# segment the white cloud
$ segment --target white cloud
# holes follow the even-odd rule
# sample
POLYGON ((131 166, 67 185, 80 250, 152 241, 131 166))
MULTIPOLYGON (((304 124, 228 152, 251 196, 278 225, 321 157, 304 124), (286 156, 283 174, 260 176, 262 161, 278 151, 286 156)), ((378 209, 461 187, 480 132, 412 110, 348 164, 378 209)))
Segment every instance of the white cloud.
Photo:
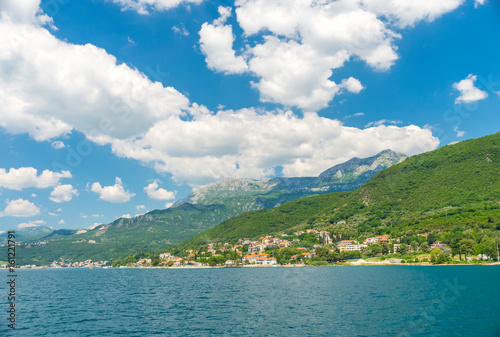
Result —
POLYGON ((141 14, 148 14, 150 10, 156 10, 163 11, 171 9, 176 7, 182 4, 199 4, 204 0, 111 0, 115 3, 121 6, 123 10, 133 10, 141 14))
POLYGON ((144 186, 144 190, 147 194, 149 198, 159 200, 168 200, 175 199, 175 193, 173 192, 168 191, 162 188, 159 188, 158 182, 156 180, 147 186, 145 188, 144 186))
MULTIPOLYGON (((160 82, 152 82, 142 73, 124 64, 117 64, 117 59, 102 49, 90 44, 82 45, 71 44, 58 39, 41 26, 25 20, 10 20, 3 17, 0 20, 0 44, 2 48, 0 60, 0 101, 2 105, 0 112, 0 127, 11 133, 28 133, 38 141, 47 140, 64 135, 75 129, 94 139, 104 136, 119 138, 126 138, 146 131, 154 123, 167 117, 185 114, 184 110, 189 108, 189 100, 172 87, 164 87, 160 82)), ((1 3, 0 11, 7 4, 9 14, 16 18, 23 13, 21 1, 6 0, 1 3)))
POLYGON ((120 178, 116 176, 115 180, 115 184, 111 186, 106 186, 102 187, 99 182, 92 183, 91 191, 92 191, 98 194, 100 199, 106 201, 114 203, 124 203, 129 201, 131 197, 135 197, 135 194, 124 190, 122 182, 120 178))
POLYGON ((56 186, 59 184, 60 179, 65 178, 72 178, 70 171, 62 171, 60 174, 49 170, 45 170, 39 175, 37 175, 37 169, 30 167, 22 167, 18 169, 10 168, 8 172, 4 169, 0 167, 0 188, 5 188, 19 191, 25 188, 29 188, 33 187, 41 189, 56 186))
POLYGON ((165 205, 165 209, 171 208, 170 207, 174 204, 172 202, 167 202, 165 205))
MULTIPOLYGON (((331 79, 333 69, 342 68, 345 62, 351 59, 364 61, 372 68, 379 71, 388 70, 398 58, 395 40, 402 38, 396 30, 411 26, 421 21, 431 21, 457 8, 464 1, 460 0, 417 0, 413 1, 401 0, 365 0, 355 1, 349 0, 327 1, 299 0, 239 0, 235 3, 238 23, 243 30, 246 38, 257 38, 253 46, 249 46, 245 52, 250 72, 254 73, 261 80, 253 85, 260 91, 262 101, 296 106, 306 110, 316 110, 326 107, 339 91, 338 79, 331 79)), ((232 53, 232 36, 226 31, 225 50, 232 53)), ((219 28, 218 34, 222 36, 222 26, 209 25, 205 22, 204 27, 219 28)), ((361 85, 347 87, 358 93, 361 85)), ((221 71, 222 67, 216 68, 212 63, 211 68, 221 71)))
POLYGON ((61 219, 62 220, 58 221, 58 224, 63 225, 66 223, 65 220, 61 219))
POLYGON ((49 197, 50 200, 58 203, 63 202, 67 202, 71 200, 72 200, 73 196, 78 196, 78 192, 77 190, 73 188, 73 186, 69 184, 64 184, 66 185, 60 185, 55 187, 53 191, 51 193, 49 197))
POLYGON ((121 216, 118 218, 122 218, 129 219, 133 217, 129 214, 125 214, 121 216))
POLYGON ((382 125, 387 124, 391 124, 395 125, 402 124, 402 121, 396 120, 390 120, 382 119, 384 120, 373 121, 368 123, 365 127, 366 128, 382 125))
POLYGON ((31 228, 33 228, 46 224, 46 222, 42 220, 33 220, 35 221, 30 221, 26 223, 21 223, 16 226, 20 229, 31 228))
POLYGON ((147 207, 144 205, 136 205, 136 209, 137 211, 142 210, 143 210, 147 207))
POLYGON ((388 148, 410 155, 434 149, 438 146, 439 142, 430 131, 413 125, 402 127, 380 125, 376 127, 365 129, 344 126, 340 121, 321 117, 314 113, 307 113, 301 118, 290 112, 260 112, 253 109, 243 109, 238 111, 220 111, 216 114, 203 114, 191 121, 172 119, 158 123, 142 137, 129 141, 112 141, 112 151, 119 156, 134 158, 153 165, 158 171, 172 173, 175 179, 188 182, 193 185, 201 185, 228 177, 242 177, 261 178, 273 174, 275 166, 283 166, 285 176, 315 176, 325 169, 354 157, 366 157, 388 148))
POLYGON ((59 214, 52 212, 48 212, 49 215, 54 216, 59 216, 59 214))
POLYGON ((488 94, 484 91, 481 90, 474 86, 478 76, 470 74, 464 79, 457 83, 453 83, 453 88, 460 92, 460 96, 455 99, 455 104, 467 103, 471 103, 487 98, 488 94))
POLYGON ((458 126, 455 126, 453 129, 456 134, 457 137, 462 137, 467 133, 464 131, 458 130, 458 126))
POLYGON ((363 86, 361 83, 358 79, 351 77, 347 78, 349 79, 344 79, 341 83, 341 87, 352 93, 358 93, 365 88, 363 86))
POLYGON ((410 26, 412 26, 420 21, 432 21, 449 12, 454 10, 464 2, 463 0, 441 0, 437 1, 433 0, 414 0, 410 1, 404 0, 361 0, 366 9, 378 15, 387 18, 391 24, 403 28, 410 26))
POLYGON ((181 24, 173 26, 172 29, 173 32, 182 36, 186 37, 190 35, 189 31, 188 31, 183 23, 181 23, 181 24))
POLYGON ((61 149, 65 147, 65 144, 61 141, 56 141, 52 142, 51 146, 55 149, 61 149))
POLYGON ((474 7, 477 8, 481 5, 484 5, 486 1, 484 0, 475 0, 475 2, 474 7))
POLYGON ((35 205, 29 201, 20 198, 16 200, 10 200, 12 201, 7 200, 7 205, 4 211, 0 213, 0 217, 6 216, 21 217, 29 217, 37 215, 40 213, 40 209, 35 205))
POLYGON ((103 224, 101 223, 94 223, 93 225, 88 228, 91 230, 103 224))
POLYGON ((204 23, 199 33, 200 37, 200 47, 203 53, 206 57, 206 63, 210 69, 228 74, 242 73, 247 71, 248 69, 246 62, 242 56, 236 56, 233 47, 234 38, 231 25, 223 25, 227 19, 231 14, 231 8, 219 6, 220 18, 214 21, 213 24, 204 23))
POLYGON ((34 193, 32 193, 31 196, 32 198, 36 198, 38 196, 34 193))
MULTIPOLYGON (((0 126, 11 133, 28 133, 38 141, 50 140, 76 129, 98 145, 109 145, 117 156, 135 159, 152 166, 159 172, 170 172, 176 180, 200 185, 228 177, 244 177, 259 178, 273 175, 275 166, 282 166, 286 176, 316 175, 326 168, 356 156, 369 156, 388 148, 409 154, 418 153, 436 148, 439 143, 430 131, 413 125, 401 127, 382 125, 367 129, 345 127, 340 121, 321 117, 314 113, 304 113, 304 117, 297 117, 291 112, 247 109, 212 112, 205 107, 192 103, 175 89, 150 80, 142 73, 124 64, 118 64, 115 57, 92 45, 75 45, 59 40, 33 19, 23 20, 16 18, 26 16, 19 1, 3 1, 1 6, 8 2, 15 20, 0 19, 0 103, 0 126)), ((349 59, 359 59, 378 69, 388 68, 397 57, 394 41, 400 37, 380 19, 357 2, 341 0, 330 3, 318 3, 314 6, 304 0, 238 1, 237 19, 246 36, 264 32, 256 38, 260 44, 251 45, 247 51, 250 61, 248 70, 261 79, 253 85, 259 89, 263 100, 315 110, 328 105, 334 96, 343 91, 358 91, 362 89, 361 81, 352 78, 331 80, 332 69, 339 68, 349 59)), ((92 185, 92 191, 98 193, 101 199, 113 202, 127 202, 134 194, 124 190, 120 182, 103 188, 98 181, 92 185)), ((225 27, 228 11, 221 9, 220 19, 212 23, 213 27, 225 27)), ((51 187, 59 185, 58 179, 51 187)))

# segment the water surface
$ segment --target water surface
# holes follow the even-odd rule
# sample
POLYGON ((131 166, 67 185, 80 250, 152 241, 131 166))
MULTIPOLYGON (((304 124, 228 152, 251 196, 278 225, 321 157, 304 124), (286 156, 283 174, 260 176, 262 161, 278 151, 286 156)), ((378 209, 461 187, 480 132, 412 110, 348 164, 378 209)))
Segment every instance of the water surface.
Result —
POLYGON ((17 285, 17 331, 7 330, 7 271, 0 272, 0 288, 1 318, 0 335, 37 336, 289 336, 500 336, 500 266, 364 266, 356 267, 177 269, 66 269, 18 270, 17 285))

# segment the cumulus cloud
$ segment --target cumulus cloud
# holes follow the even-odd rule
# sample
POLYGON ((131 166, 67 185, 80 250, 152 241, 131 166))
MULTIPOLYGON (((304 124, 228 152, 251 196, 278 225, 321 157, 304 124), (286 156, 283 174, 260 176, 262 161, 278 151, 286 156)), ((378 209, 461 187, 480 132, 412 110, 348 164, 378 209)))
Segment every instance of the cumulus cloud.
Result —
POLYGON ((65 144, 61 141, 56 141, 52 142, 51 146, 55 149, 61 149, 65 147, 65 144))
POLYGON ((42 220, 33 220, 35 221, 30 221, 26 223, 21 223, 16 226, 20 229, 33 228, 43 225, 47 224, 46 223, 46 222, 42 220))
POLYGON ((122 218, 129 219, 133 217, 129 214, 125 214, 119 217, 122 218))
POLYGON ((455 126, 453 129, 456 134, 457 137, 462 137, 467 133, 464 131, 462 131, 458 129, 458 126, 455 126))
POLYGON ((365 88, 363 86, 361 83, 358 79, 351 77, 347 78, 349 79, 344 79, 341 83, 341 87, 346 89, 348 91, 354 93, 358 93, 365 88))
POLYGON ((63 225, 66 223, 65 220, 61 219, 62 220, 58 221, 58 224, 63 225))
MULTIPOLYGON (((369 156, 388 148, 408 154, 414 154, 436 148, 439 143, 429 130, 411 125, 402 127, 381 125, 366 129, 346 127, 340 121, 321 117, 314 112, 305 112, 301 118, 286 110, 267 111, 252 109, 210 111, 205 107, 189 102, 188 98, 173 88, 149 80, 144 74, 124 64, 118 64, 116 58, 102 49, 89 44, 76 45, 57 39, 34 18, 42 15, 37 7, 31 17, 25 13, 20 2, 11 0, 0 3, 0 7, 12 15, 0 17, 0 103, 0 127, 11 133, 27 133, 39 141, 50 141, 76 129, 98 145, 110 145, 114 155, 135 159, 152 166, 159 172, 168 172, 177 180, 196 186, 229 177, 261 178, 274 174, 275 167, 282 166, 286 176, 316 175, 326 168, 356 156, 369 156)), ((358 58, 378 69, 387 68, 397 57, 394 41, 400 37, 378 17, 357 2, 343 0, 311 6, 307 1, 256 1, 237 1, 237 19, 247 38, 256 33, 258 43, 249 47, 249 70, 260 79, 253 85, 259 89, 263 100, 315 110, 325 106, 336 95, 344 91, 357 92, 363 89, 362 82, 352 77, 331 80, 332 69, 338 68, 351 58, 358 58), (369 26, 369 39, 364 39, 369 26)), ((135 194, 125 191, 119 177, 114 186, 102 186, 96 181, 91 188, 103 201, 126 202, 135 194)), ((223 8, 212 27, 225 27, 231 11, 223 8)), ((61 185, 58 180, 51 182, 50 187, 61 185)))
POLYGON ((40 213, 40 209, 34 204, 27 200, 21 199, 11 200, 12 201, 7 200, 7 205, 4 211, 0 213, 0 217, 6 216, 21 217, 29 217, 37 215, 40 213))
POLYGON ((188 31, 183 23, 181 23, 181 24, 173 26, 172 29, 173 32, 181 36, 182 36, 186 37, 190 35, 189 31, 188 31))
POLYGON ((55 187, 53 191, 51 193, 49 197, 50 200, 58 203, 65 202, 72 200, 73 196, 78 196, 78 192, 77 190, 73 188, 73 186, 69 184, 64 184, 66 185, 60 185, 55 187))
POLYGON ((223 25, 231 14, 231 8, 220 6, 219 9, 220 18, 214 21, 213 24, 204 23, 199 33, 200 37, 200 46, 203 53, 206 57, 206 63, 210 69, 228 74, 241 73, 246 72, 248 69, 246 62, 242 56, 236 56, 233 47, 234 38, 231 25, 223 25))
POLYGON ((129 201, 131 197, 135 197, 135 194, 125 190, 122 182, 120 178, 116 176, 115 180, 115 184, 111 186, 106 186, 102 187, 100 183, 98 182, 93 183, 91 187, 91 191, 99 194, 99 198, 102 200, 114 203, 124 203, 129 201))
POLYGON ((474 85, 478 76, 470 74, 464 79, 459 82, 453 84, 453 88, 460 92, 460 96, 455 99, 455 104, 472 103, 486 98, 489 96, 486 92, 479 89, 474 85))
POLYGON ((59 184, 60 179, 65 178, 72 178, 70 171, 64 171, 57 173, 49 170, 45 170, 39 175, 37 175, 38 171, 32 167, 22 167, 18 169, 10 168, 8 172, 4 169, 0 167, 0 188, 10 189, 19 191, 23 189, 33 187, 41 189, 56 186, 59 184))
POLYGON ((204 0, 111 0, 115 3, 121 6, 122 10, 133 10, 140 14, 148 14, 152 10, 156 10, 163 11, 171 9, 176 7, 182 4, 199 4, 204 0))
POLYGON ((94 223, 93 225, 89 227, 90 230, 94 229, 99 226, 103 224, 101 223, 94 223))
POLYGON ((413 125, 403 127, 379 125, 368 129, 361 129, 344 126, 340 121, 321 117, 314 113, 307 113, 301 118, 288 111, 264 112, 253 109, 243 109, 238 111, 220 111, 215 114, 204 114, 191 121, 167 120, 156 124, 143 137, 128 141, 113 141, 112 151, 119 156, 134 158, 153 165, 159 172, 171 172, 176 179, 198 185, 229 177, 245 177, 260 178, 274 174, 275 166, 282 166, 285 176, 313 176, 330 167, 354 157, 366 157, 388 148, 410 155, 434 149, 438 146, 439 142, 430 131, 413 125))
POLYGON ((392 125, 402 124, 402 121, 396 120, 390 120, 382 119, 384 120, 373 121, 368 123, 365 127, 367 128, 381 125, 386 124, 394 124, 392 125))
POLYGON ((481 5, 484 5, 486 1, 484 0, 475 0, 475 2, 474 7, 477 8, 481 5))
POLYGON ((143 188, 145 189, 144 190, 147 194, 149 198, 159 200, 168 200, 175 199, 175 193, 173 192, 168 191, 162 188, 159 188, 158 182, 155 180, 154 182, 143 188))
MULTIPOLYGON (((341 68, 345 62, 351 59, 364 61, 375 70, 380 71, 388 70, 398 58, 395 41, 402 37, 397 30, 411 26, 421 21, 431 21, 455 9, 461 4, 463 0, 445 0, 441 1, 425 0, 408 1, 404 0, 363 0, 359 1, 345 0, 332 1, 276 0, 239 0, 235 3, 238 23, 243 30, 246 38, 255 37, 257 42, 246 50, 249 70, 261 79, 253 85, 260 91, 262 101, 296 106, 306 110, 317 110, 325 107, 340 92, 342 79, 331 79, 333 69, 341 68)), ((351 80, 346 88, 352 92, 359 92, 362 87, 351 80)))
POLYGON ((104 135, 121 138, 146 131, 150 125, 169 116, 177 116, 185 114, 183 110, 189 108, 189 100, 175 89, 150 80, 136 69, 117 63, 117 59, 102 49, 90 44, 82 45, 71 44, 58 39, 43 27, 30 21, 18 19, 23 11, 23 2, 8 0, 1 3, 0 10, 13 17, 3 16, 0 20, 0 44, 2 48, 0 60, 0 101, 2 105, 0 112, 0 126, 11 133, 29 133, 36 141, 49 140, 71 132, 74 128, 90 137, 96 138, 104 135))
POLYGON ((137 211, 142 210, 143 210, 147 207, 144 205, 136 205, 136 209, 137 211))

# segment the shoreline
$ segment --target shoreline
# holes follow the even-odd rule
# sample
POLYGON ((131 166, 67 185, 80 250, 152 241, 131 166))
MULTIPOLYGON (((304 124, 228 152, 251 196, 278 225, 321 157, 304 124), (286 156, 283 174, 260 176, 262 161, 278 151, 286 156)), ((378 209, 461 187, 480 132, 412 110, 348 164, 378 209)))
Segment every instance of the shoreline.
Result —
MULTIPOLYGON (((33 270, 48 269, 52 270, 61 269, 130 269, 152 269, 173 270, 196 269, 227 269, 250 268, 292 268, 315 267, 346 267, 379 266, 427 266, 431 267, 440 266, 500 266, 499 261, 494 263, 474 264, 461 263, 453 264, 438 264, 420 263, 422 264, 414 263, 374 263, 352 264, 326 265, 307 265, 303 264, 289 265, 247 265, 235 267, 215 266, 192 266, 170 267, 146 267, 142 266, 138 267, 131 266, 123 267, 112 267, 104 268, 100 267, 94 268, 54 268, 48 267, 26 268, 16 268, 19 270, 33 270)), ((9 270, 5 268, 0 268, 0 270, 9 270)))

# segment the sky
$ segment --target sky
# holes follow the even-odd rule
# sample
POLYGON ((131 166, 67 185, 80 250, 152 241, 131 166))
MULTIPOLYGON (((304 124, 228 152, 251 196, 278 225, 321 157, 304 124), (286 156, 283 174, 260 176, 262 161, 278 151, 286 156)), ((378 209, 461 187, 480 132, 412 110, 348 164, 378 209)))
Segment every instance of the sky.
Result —
POLYGON ((262 178, 278 176, 315 176, 330 167, 355 157, 366 158, 388 148, 411 156, 453 143, 498 132, 500 93, 500 3, 490 0, 238 0, 234 1, 180 0, 5 0, 0 5, 0 231, 47 226, 53 228, 88 228, 123 217, 131 217, 156 209, 163 209, 204 185, 227 178, 262 178))

